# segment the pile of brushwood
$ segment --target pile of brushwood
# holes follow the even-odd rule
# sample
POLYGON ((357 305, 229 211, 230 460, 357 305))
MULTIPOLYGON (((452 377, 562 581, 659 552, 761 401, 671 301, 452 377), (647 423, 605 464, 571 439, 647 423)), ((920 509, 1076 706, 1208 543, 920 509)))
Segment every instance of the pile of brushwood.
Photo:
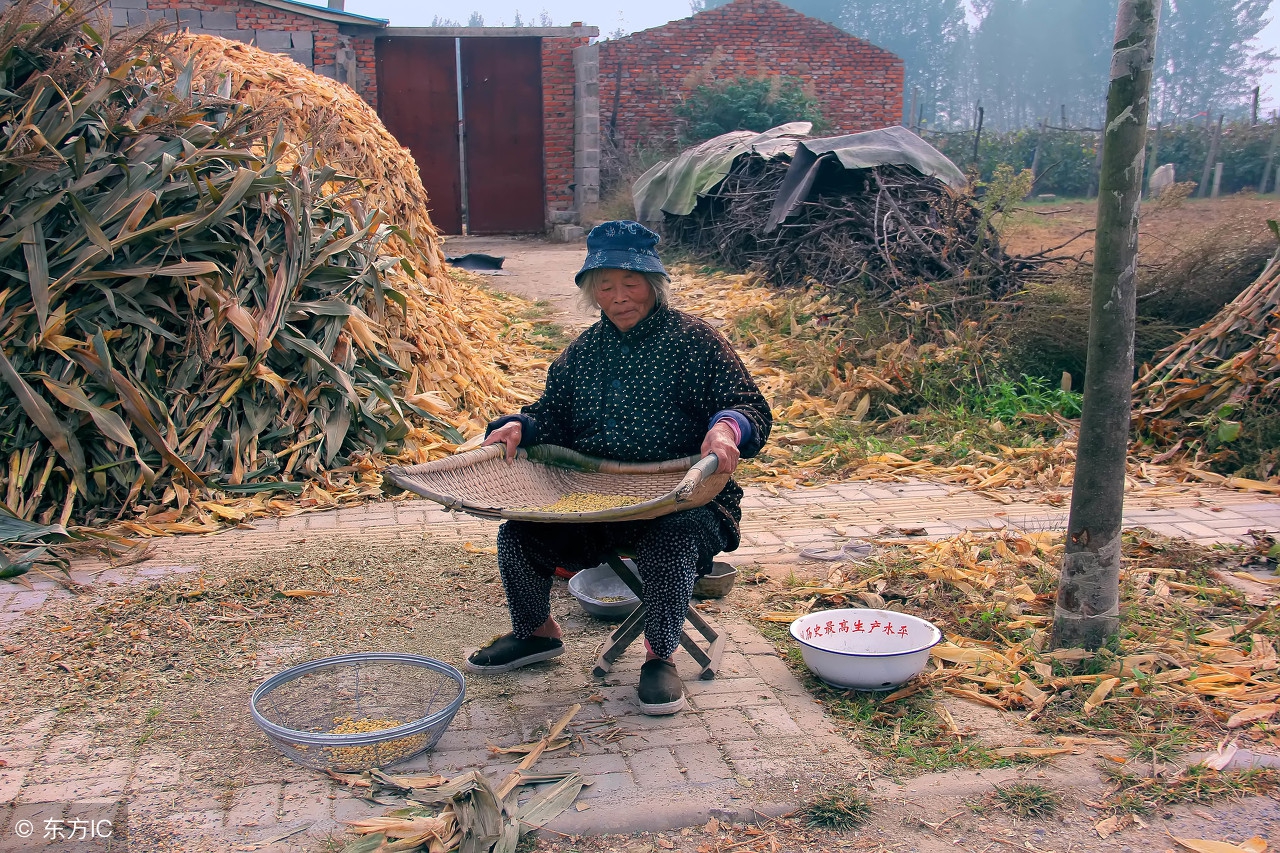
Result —
MULTIPOLYGON (((1182 458, 1265 480, 1280 471, 1280 251, 1276 252, 1256 280, 1209 321, 1194 329, 1162 353, 1157 363, 1142 373, 1135 384, 1135 410, 1137 425, 1146 441, 1160 450, 1157 459, 1182 458)), ((1280 227, 1271 221, 1271 227, 1280 237, 1280 227)))
POLYGON ((359 184, 282 142, 284 132, 224 93, 206 93, 193 86, 194 64, 174 65, 173 44, 150 32, 110 36, 110 27, 82 4, 45 5, 29 1, 10 4, 0 15, 0 286, 0 459, 0 491, 11 516, 44 525, 101 522, 165 508, 174 519, 203 496, 301 490, 305 478, 395 446, 416 424, 429 423, 450 442, 463 440, 438 414, 405 400, 392 386, 405 372, 392 349, 398 339, 380 337, 379 312, 402 310, 406 298, 388 285, 387 270, 411 263, 384 248, 404 236, 380 210, 361 205, 359 184))
POLYGON ((883 309, 907 302, 940 306, 949 313, 968 317, 1021 288, 1046 261, 1047 253, 1028 258, 1014 258, 1002 250, 992 219, 1004 203, 995 195, 980 201, 910 167, 890 165, 846 170, 834 164, 825 164, 810 193, 795 212, 770 233, 766 224, 790 165, 788 158, 767 159, 751 153, 738 158, 723 181, 686 216, 667 216, 665 227, 672 241, 695 255, 732 270, 758 270, 773 286, 819 285, 852 299, 868 299, 883 309))

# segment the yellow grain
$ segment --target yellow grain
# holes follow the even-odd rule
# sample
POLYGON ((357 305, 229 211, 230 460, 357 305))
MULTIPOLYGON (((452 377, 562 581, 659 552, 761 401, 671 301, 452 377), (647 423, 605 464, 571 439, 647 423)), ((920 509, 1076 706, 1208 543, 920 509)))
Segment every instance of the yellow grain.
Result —
POLYGON ((643 498, 624 495, 612 495, 593 493, 571 493, 563 496, 554 503, 536 508, 536 511, 551 513, 590 512, 629 506, 642 502, 643 498))
MULTIPOLYGON (((427 734, 421 734, 365 745, 346 747, 326 747, 330 769, 353 771, 385 766, 417 752, 427 743, 427 734)), ((341 716, 334 719, 335 727, 329 730, 329 734, 352 734, 374 732, 390 729, 403 724, 400 720, 381 718, 354 718, 350 716, 341 716)))

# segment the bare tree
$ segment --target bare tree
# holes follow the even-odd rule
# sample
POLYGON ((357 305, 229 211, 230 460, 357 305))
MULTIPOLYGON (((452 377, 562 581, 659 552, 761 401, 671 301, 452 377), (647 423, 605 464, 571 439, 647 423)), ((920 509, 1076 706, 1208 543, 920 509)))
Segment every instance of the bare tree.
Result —
POLYGON ((1119 631, 1119 580, 1124 482, 1131 419, 1138 224, 1152 71, 1161 0, 1120 0, 1111 66, 1099 190, 1088 350, 1079 441, 1066 544, 1053 627, 1054 646, 1096 649, 1119 631))

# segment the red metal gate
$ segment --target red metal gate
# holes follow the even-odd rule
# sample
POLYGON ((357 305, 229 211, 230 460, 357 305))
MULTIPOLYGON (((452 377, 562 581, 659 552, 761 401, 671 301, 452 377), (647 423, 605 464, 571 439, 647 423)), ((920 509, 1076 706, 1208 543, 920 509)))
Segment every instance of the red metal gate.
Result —
POLYGON ((455 38, 388 37, 376 39, 376 60, 379 116, 393 136, 412 153, 428 195, 430 216, 434 225, 444 234, 459 234, 462 230, 462 201, 460 155, 457 134, 458 115, 455 38))
POLYGON ((543 179, 543 124, 541 78, 541 44, 538 38, 476 38, 461 39, 462 74, 466 137, 467 194, 470 208, 469 230, 475 234, 540 231, 545 227, 543 179))
POLYGON ((484 234, 540 231, 545 227, 541 71, 541 43, 539 38, 462 37, 457 45, 452 37, 384 37, 376 40, 378 113, 389 130, 413 155, 429 197, 432 221, 445 234, 461 234, 465 218, 470 233, 484 234), (462 88, 466 154, 460 155, 457 133, 459 80, 462 88), (461 156, 465 157, 466 187, 462 183, 461 156), (454 59, 460 47, 461 77, 454 59))

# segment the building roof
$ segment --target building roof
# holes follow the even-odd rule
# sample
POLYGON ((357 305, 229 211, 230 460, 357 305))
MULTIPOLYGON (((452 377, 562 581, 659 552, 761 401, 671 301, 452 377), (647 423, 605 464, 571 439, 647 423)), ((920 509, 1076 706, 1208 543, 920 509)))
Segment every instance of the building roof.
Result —
POLYGON ((323 6, 318 6, 296 0, 252 0, 258 4, 318 19, 346 25, 385 28, 390 22, 386 19, 374 18, 334 9, 323 6))
POLYGON ((726 3, 643 31, 634 32, 618 39, 612 39, 601 43, 626 44, 633 39, 637 41, 647 38, 659 37, 704 27, 715 28, 725 23, 734 24, 737 15, 749 8, 757 12, 764 12, 776 21, 800 20, 817 30, 826 31, 830 37, 862 43, 901 61, 900 57, 888 50, 856 36, 828 22, 804 14, 777 0, 730 0, 726 3))
POLYGON ((522 38, 535 37, 544 38, 595 37, 599 35, 599 27, 578 25, 561 27, 387 27, 384 34, 393 37, 515 37, 522 38))

